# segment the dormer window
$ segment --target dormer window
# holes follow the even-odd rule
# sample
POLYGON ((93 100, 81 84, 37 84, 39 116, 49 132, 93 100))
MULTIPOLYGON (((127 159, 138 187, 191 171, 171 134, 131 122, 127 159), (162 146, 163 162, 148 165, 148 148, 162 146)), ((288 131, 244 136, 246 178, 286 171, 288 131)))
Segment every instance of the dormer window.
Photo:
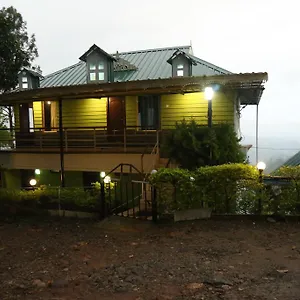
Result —
POLYGON ((100 82, 113 82, 113 62, 117 60, 112 56, 107 53, 97 46, 93 45, 89 50, 80 57, 82 61, 86 62, 87 74, 87 82, 95 83, 100 82))
POLYGON ((184 76, 184 65, 182 64, 178 64, 177 67, 177 76, 180 77, 180 76, 184 76))
POLYGON ((28 89, 28 80, 27 76, 22 76, 22 89, 28 89))
POLYGON ((187 53, 183 51, 178 49, 167 61, 168 63, 172 65, 172 77, 185 77, 192 76, 192 67, 193 65, 197 65, 197 63, 193 57, 187 53))

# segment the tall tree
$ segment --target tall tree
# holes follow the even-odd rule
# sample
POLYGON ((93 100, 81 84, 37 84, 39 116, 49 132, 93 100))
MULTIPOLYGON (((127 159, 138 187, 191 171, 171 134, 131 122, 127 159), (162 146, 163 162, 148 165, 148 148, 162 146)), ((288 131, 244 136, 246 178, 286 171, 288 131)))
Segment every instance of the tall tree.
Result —
MULTIPOLYGON (((38 52, 36 44, 35 35, 33 34, 29 37, 27 30, 27 24, 23 19, 22 15, 12 6, 7 8, 3 7, 0 11, 0 86, 0 94, 4 93, 16 88, 18 81, 18 73, 22 67, 29 67, 35 58, 38 57, 38 52)), ((8 122, 12 135, 13 121, 13 114, 11 105, 6 107, 0 107, 0 128, 7 128, 7 122, 8 122)), ((7 137, 7 132, 3 131, 0 132, 1 136, 6 135, 7 137)), ((2 141, 0 145, 4 145, 2 141)))
POLYGON ((30 66, 34 59, 38 56, 38 52, 36 44, 35 35, 33 34, 29 37, 27 30, 27 24, 23 19, 22 15, 12 6, 7 8, 3 7, 0 11, 0 87, 0 93, 9 91, 17 86, 18 80, 18 73, 22 67, 26 67, 30 66))

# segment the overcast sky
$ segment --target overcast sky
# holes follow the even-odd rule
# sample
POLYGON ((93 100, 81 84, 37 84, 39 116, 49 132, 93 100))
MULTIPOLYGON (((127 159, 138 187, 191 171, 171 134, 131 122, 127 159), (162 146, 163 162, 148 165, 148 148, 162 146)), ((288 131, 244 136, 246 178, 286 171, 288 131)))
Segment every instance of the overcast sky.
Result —
MULTIPOLYGON (((269 72, 269 81, 261 101, 259 118, 261 139, 267 136, 279 139, 288 138, 300 140, 300 123, 297 84, 300 80, 300 49, 299 36, 300 22, 297 0, 192 0, 188 1, 154 0, 149 1, 135 0, 116 0, 112 1, 90 0, 81 1, 67 0, 0 0, 0 6, 13 6, 21 13, 28 24, 28 32, 35 33, 40 56, 37 63, 41 66, 44 75, 77 62, 79 57, 94 43, 110 53, 159 47, 187 45, 191 42, 196 56, 233 72, 269 72)), ((247 138, 255 135, 255 108, 246 108, 242 115, 242 134, 247 138)), ((283 141, 282 148, 286 147, 283 141)))

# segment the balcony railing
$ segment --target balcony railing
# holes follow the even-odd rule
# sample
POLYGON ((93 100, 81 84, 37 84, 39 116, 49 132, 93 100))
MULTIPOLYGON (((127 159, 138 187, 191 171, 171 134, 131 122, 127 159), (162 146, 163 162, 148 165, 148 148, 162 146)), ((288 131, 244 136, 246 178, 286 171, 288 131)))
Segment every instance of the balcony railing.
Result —
MULTIPOLYGON (((150 153, 155 145, 159 143, 161 131, 149 128, 133 127, 127 127, 122 130, 110 130, 106 127, 69 127, 63 129, 63 147, 65 152, 107 152, 150 153)), ((17 128, 11 129, 0 129, 0 146, 2 151, 39 152, 59 152, 60 148, 60 135, 59 128, 54 128, 50 131, 46 131, 45 128, 32 128, 24 132, 17 128)))

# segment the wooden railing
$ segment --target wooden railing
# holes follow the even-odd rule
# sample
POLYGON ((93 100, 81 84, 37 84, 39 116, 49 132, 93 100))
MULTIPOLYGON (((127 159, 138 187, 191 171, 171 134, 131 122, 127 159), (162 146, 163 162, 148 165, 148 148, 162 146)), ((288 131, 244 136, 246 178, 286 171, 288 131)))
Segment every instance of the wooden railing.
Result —
MULTIPOLYGON (((65 152, 117 152, 150 153, 155 145, 159 143, 161 131, 136 127, 127 127, 122 130, 110 130, 106 127, 69 127, 63 129, 63 147, 65 152)), ((33 128, 25 132, 17 128, 0 130, 0 150, 5 151, 13 150, 17 151, 40 152, 58 152, 60 148, 60 136, 58 128, 54 128, 50 131, 46 131, 45 128, 33 128)))

